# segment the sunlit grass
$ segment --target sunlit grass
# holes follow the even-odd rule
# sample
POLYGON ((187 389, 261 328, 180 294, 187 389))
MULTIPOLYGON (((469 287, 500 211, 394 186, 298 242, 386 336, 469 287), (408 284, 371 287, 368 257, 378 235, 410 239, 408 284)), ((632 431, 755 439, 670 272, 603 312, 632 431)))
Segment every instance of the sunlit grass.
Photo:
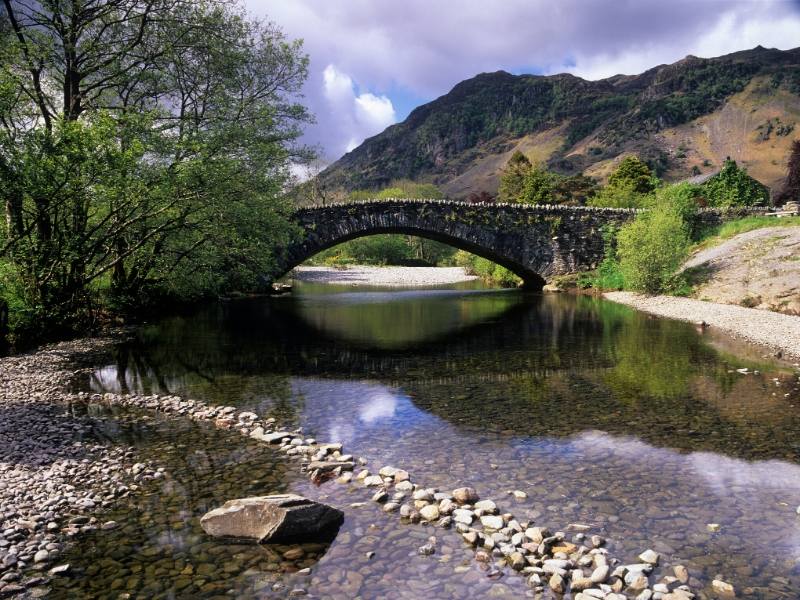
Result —
POLYGON ((794 217, 784 217, 780 218, 763 216, 751 216, 725 223, 706 232, 698 242, 693 247, 694 251, 712 247, 737 235, 761 228, 774 227, 800 226, 800 216, 794 217))

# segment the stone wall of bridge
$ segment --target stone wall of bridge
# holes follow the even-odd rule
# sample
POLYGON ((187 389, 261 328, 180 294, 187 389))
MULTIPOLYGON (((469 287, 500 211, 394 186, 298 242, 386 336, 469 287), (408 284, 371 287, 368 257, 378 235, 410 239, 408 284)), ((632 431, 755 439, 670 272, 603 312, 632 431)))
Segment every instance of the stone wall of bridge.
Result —
MULTIPOLYGON (((414 200, 397 199, 348 203, 298 209, 294 217, 303 230, 303 238, 286 249, 281 259, 281 275, 323 250, 354 238, 383 233, 396 233, 420 236, 442 242, 494 261, 519 275, 528 287, 540 287, 551 277, 596 268, 602 260, 604 253, 603 230, 608 225, 618 226, 635 217, 637 210, 553 205, 477 204, 440 200, 414 200)), ((700 216, 701 222, 709 226, 753 211, 703 211, 700 216)))

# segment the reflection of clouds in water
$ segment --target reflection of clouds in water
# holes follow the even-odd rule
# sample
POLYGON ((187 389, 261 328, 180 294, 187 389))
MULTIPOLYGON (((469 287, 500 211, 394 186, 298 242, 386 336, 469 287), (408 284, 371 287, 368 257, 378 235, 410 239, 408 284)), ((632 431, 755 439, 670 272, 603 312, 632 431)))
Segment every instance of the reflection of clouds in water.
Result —
POLYGON ((393 417, 397 408, 398 401, 397 396, 384 389, 376 391, 372 391, 368 396, 365 403, 359 408, 359 416, 361 421, 370 424, 375 422, 393 417))
POLYGON ((340 442, 347 446, 364 434, 365 430, 371 427, 379 428, 397 418, 407 419, 409 410, 418 412, 411 402, 410 398, 395 388, 373 383, 353 381, 325 380, 310 378, 292 378, 293 395, 313 399, 313 406, 307 406, 304 412, 310 410, 305 415, 313 420, 309 424, 315 432, 316 437, 340 442))
POLYGON ((658 448, 634 438, 626 437, 616 437, 600 431, 588 431, 571 438, 569 444, 572 449, 587 456, 611 453, 616 457, 632 461, 636 466, 649 468, 667 465, 684 467, 688 477, 693 474, 695 479, 702 482, 716 494, 722 496, 730 494, 733 488, 745 488, 756 492, 760 490, 778 490, 790 493, 800 493, 800 465, 778 460, 748 462, 744 460, 708 452, 694 452, 686 454, 663 448, 658 448))

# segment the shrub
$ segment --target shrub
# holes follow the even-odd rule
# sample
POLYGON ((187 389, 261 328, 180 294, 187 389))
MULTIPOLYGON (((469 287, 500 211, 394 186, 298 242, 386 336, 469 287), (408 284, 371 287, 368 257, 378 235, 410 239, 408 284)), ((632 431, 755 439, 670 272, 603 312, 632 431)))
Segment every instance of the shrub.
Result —
POLYGON ((619 187, 630 188, 635 192, 641 194, 647 194, 653 191, 657 185, 657 181, 648 165, 636 156, 627 156, 620 163, 616 169, 609 177, 608 183, 610 187, 619 187))
POLYGON ((609 185, 601 188, 599 192, 587 201, 590 206, 622 208, 642 208, 652 203, 652 198, 650 194, 637 192, 635 186, 628 184, 622 184, 618 185, 609 185))
POLYGON ((688 254, 690 240, 686 225, 679 212, 669 205, 663 204, 637 216, 635 220, 620 229, 617 240, 617 252, 626 288, 652 294, 664 292, 681 287, 680 277, 674 275, 688 254))
POLYGON ((769 191, 764 185, 749 176, 746 170, 738 167, 734 160, 726 159, 722 170, 703 185, 703 192, 710 205, 717 207, 751 206, 768 204, 769 199, 769 191))
POLYGON ((515 287, 521 284, 522 280, 511 271, 487 259, 483 258, 462 250, 455 253, 455 264, 464 268, 468 274, 474 275, 489 283, 497 284, 503 287, 515 287))

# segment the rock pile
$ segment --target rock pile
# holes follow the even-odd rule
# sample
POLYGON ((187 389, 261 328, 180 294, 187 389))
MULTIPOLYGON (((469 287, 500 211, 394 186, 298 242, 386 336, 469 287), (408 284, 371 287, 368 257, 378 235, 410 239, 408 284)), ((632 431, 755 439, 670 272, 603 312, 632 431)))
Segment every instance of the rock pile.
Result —
MULTIPOLYGON (((305 436, 302 429, 292 430, 279 426, 273 418, 261 420, 254 412, 241 412, 234 406, 212 406, 200 401, 183 399, 177 396, 145 396, 106 394, 77 394, 75 400, 134 406, 211 422, 218 427, 237 430, 242 434, 274 447, 300 461, 302 469, 316 482, 333 479, 342 484, 362 486, 386 513, 395 513, 403 520, 447 529, 454 528, 468 544, 476 549, 475 557, 490 578, 503 577, 506 568, 522 574, 535 592, 544 592, 546 588, 560 594, 570 592, 576 600, 626 600, 693 600, 696 596, 689 584, 688 570, 682 565, 673 566, 672 572, 655 577, 660 558, 653 550, 645 550, 638 558, 638 562, 626 563, 610 556, 600 535, 585 535, 592 528, 581 524, 570 524, 567 529, 575 534, 569 540, 563 531, 553 531, 526 521, 519 521, 510 513, 502 512, 494 500, 480 498, 477 491, 470 487, 461 487, 448 492, 414 483, 408 471, 392 466, 383 466, 374 472, 366 468, 368 460, 345 453, 341 443, 323 443, 305 436)), ((436 554, 435 538, 419 548, 420 555, 436 554)), ((720 581, 714 585, 717 591, 730 584, 720 581)), ((510 493, 518 497, 525 492, 516 490, 510 493)))

